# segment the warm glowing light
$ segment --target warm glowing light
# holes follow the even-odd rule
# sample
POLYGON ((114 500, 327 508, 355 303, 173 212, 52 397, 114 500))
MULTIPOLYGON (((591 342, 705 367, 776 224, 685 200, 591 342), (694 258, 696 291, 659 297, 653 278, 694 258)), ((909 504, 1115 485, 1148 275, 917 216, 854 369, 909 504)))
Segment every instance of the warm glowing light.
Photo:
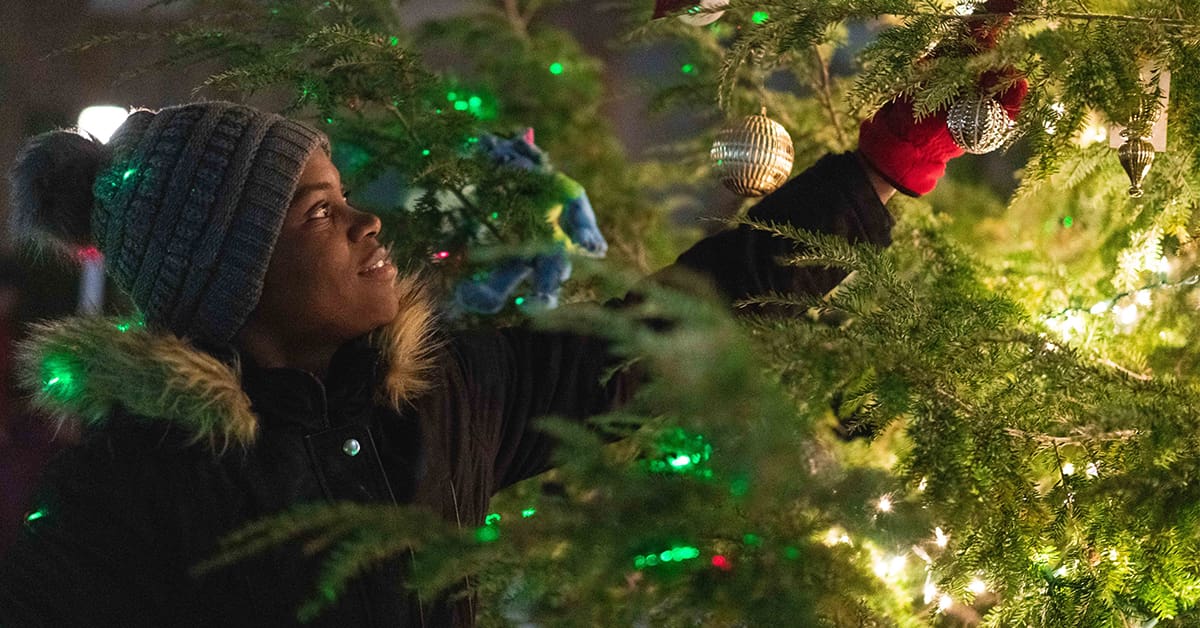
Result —
POLYGON ((987 591, 987 585, 983 581, 977 578, 973 578, 967 586, 968 591, 975 595, 979 595, 987 591))
POLYGON ((1108 131, 1106 125, 1093 120, 1088 123, 1084 128, 1081 133, 1078 140, 1079 145, 1085 147, 1094 144, 1108 141, 1108 131))
POLYGON ((938 612, 944 612, 953 606, 953 599, 947 594, 943 594, 938 601, 938 612))
POLYGON ((937 588, 927 574, 927 577, 923 588, 924 602, 925 604, 929 604, 939 597, 939 592, 937 588))
POLYGON ((1088 476, 1093 478, 1098 477, 1098 470, 1097 466, 1094 462, 1090 462, 1085 469, 1085 474, 1088 476))
POLYGON ((86 136, 90 134, 100 141, 106 143, 130 114, 125 108, 116 106, 90 106, 81 111, 77 120, 77 128, 80 134, 86 136))
POLYGON ((949 537, 940 527, 936 527, 934 533, 935 531, 935 542, 939 547, 944 548, 948 545, 949 537))
POLYGON ((1048 318, 1044 321, 1047 327, 1058 334, 1063 340, 1068 342, 1074 337, 1082 334, 1085 330, 1083 314, 1075 310, 1065 314, 1048 318))
POLYGON ((842 529, 837 527, 833 527, 828 530, 825 535, 823 541, 828 546, 832 546, 840 544, 851 544, 850 536, 842 529))
POLYGON ((906 557, 902 555, 898 555, 890 558, 882 556, 876 556, 873 562, 873 571, 879 578, 888 581, 892 581, 898 578, 903 572, 906 566, 906 557))
POLYGON ((1072 475, 1075 471, 1075 467, 1072 462, 1067 462, 1062 465, 1062 474, 1067 476, 1072 475))
POLYGON ((918 491, 924 492, 927 488, 928 482, 927 478, 923 477, 920 481, 917 487, 918 491))
POLYGON ((1065 105, 1060 102, 1055 102, 1050 107, 1051 112, 1054 114, 1054 119, 1044 121, 1043 123, 1046 133, 1051 135, 1055 134, 1057 129, 1056 124, 1057 119, 1061 118, 1064 113, 1065 115, 1065 105))
POLYGON ((1112 309, 1116 319, 1117 323, 1123 326, 1129 326, 1134 324, 1140 319, 1140 314, 1138 306, 1134 303, 1130 303, 1125 305, 1114 305, 1112 309))
POLYGON ((877 509, 881 512, 891 512, 893 508, 893 503, 891 498, 888 494, 880 497, 877 503, 877 509))

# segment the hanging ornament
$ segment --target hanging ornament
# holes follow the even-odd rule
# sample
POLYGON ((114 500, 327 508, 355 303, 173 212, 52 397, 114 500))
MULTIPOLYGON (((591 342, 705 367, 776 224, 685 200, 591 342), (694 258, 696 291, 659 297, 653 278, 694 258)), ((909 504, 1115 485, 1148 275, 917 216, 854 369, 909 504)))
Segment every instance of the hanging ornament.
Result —
POLYGON ((1118 158, 1130 180, 1131 186, 1128 191, 1130 197, 1139 198, 1143 195, 1142 183, 1151 168, 1156 152, 1164 152, 1167 147, 1168 112, 1171 76, 1169 69, 1156 68, 1153 63, 1147 62, 1142 65, 1139 76, 1145 87, 1141 100, 1125 126, 1115 125, 1109 129, 1110 147, 1118 148, 1118 158), (1150 91, 1157 82, 1157 87, 1150 91))
POLYGON ((1154 147, 1147 136, 1135 132, 1130 134, 1130 129, 1126 129, 1121 136, 1127 138, 1118 150, 1119 161, 1127 174, 1131 183, 1128 193, 1130 197, 1138 198, 1143 195, 1141 184, 1148 173, 1154 160, 1155 154, 1154 147))
POLYGON ((729 5, 729 0, 701 0, 697 3, 693 0, 656 0, 653 18, 657 19, 668 15, 686 7, 686 12, 678 16, 680 20, 694 26, 703 26, 716 21, 724 14, 724 8, 729 5))
POLYGON ((989 96, 961 97, 951 106, 947 114, 947 126, 955 143, 966 152, 974 154, 982 154, 990 152, 1002 146, 1014 125, 1000 102, 989 96))
POLYGON ((701 0, 699 3, 688 9, 686 14, 678 16, 680 20, 688 24, 695 26, 704 26, 714 22, 720 18, 724 12, 724 8, 728 6, 730 0, 701 0))
POLYGON ((715 173, 725 186, 739 195, 750 197, 762 196, 773 191, 785 182, 793 166, 794 150, 791 138, 784 127, 767 116, 764 107, 760 114, 748 116, 720 130, 710 152, 710 156, 715 173))

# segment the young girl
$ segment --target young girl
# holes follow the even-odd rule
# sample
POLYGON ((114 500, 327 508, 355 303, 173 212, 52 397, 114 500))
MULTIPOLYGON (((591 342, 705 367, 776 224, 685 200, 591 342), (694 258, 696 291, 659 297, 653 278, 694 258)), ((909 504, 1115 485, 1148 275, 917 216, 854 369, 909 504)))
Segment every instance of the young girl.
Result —
MULTIPOLYGON (((259 518, 305 503, 338 500, 422 505, 460 526, 479 526, 494 492, 547 468, 552 442, 530 426, 544 414, 585 419, 625 400, 636 382, 630 375, 599 382, 613 360, 599 339, 519 328, 453 334, 438 331, 435 307, 414 277, 399 273, 380 241, 380 221, 348 204, 324 135, 298 122, 231 103, 207 102, 133 113, 107 145, 60 130, 31 139, 13 167, 14 211, 24 229, 66 247, 95 245, 105 254, 110 275, 137 307, 145 325, 98 318, 65 319, 35 329, 22 357, 25 381, 45 409, 86 421, 84 441, 52 463, 18 543, 0 563, 0 626, 274 626, 294 624, 297 607, 314 592, 317 565, 293 545, 279 548, 202 577, 189 576, 189 568, 214 555, 218 539, 259 518)), ((894 222, 883 204, 898 187, 914 195, 929 191, 957 150, 936 118, 916 125, 903 101, 863 125, 861 152, 827 156, 751 209, 749 216, 885 247, 894 222)), ((781 266, 792 244, 743 226, 704 239, 681 256, 675 265, 708 275, 731 300, 767 291, 822 294, 843 278, 841 271, 781 266)), ((402 587, 401 565, 390 562, 356 581, 315 626, 472 626, 471 600, 419 599, 402 587)))

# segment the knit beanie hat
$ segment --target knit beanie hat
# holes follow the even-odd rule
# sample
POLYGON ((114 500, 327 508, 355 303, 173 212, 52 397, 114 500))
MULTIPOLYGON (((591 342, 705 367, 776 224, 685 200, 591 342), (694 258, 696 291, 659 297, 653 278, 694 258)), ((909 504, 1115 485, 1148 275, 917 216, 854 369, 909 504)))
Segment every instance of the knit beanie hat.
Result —
POLYGON ((227 102, 206 102, 132 113, 106 144, 70 131, 54 131, 32 138, 18 156, 10 174, 15 231, 60 248, 73 249, 94 244, 106 257, 108 273, 140 310, 146 324, 209 343, 228 344, 244 325, 261 296, 265 271, 306 160, 318 149, 329 153, 328 139, 316 130, 278 115, 227 102))

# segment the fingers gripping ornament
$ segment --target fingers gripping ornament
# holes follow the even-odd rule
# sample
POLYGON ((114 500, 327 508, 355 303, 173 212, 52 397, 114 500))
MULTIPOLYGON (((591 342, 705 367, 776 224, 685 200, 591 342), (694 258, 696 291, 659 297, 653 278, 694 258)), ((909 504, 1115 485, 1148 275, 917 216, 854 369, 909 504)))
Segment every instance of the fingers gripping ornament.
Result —
POLYGON ((553 203, 545 209, 545 217, 552 227, 552 241, 540 247, 541 251, 532 256, 507 258, 491 269, 477 274, 461 282, 455 289, 455 302, 463 310, 483 314, 492 314, 501 311, 517 288, 529 279, 533 291, 517 299, 518 304, 527 309, 548 309, 557 307, 561 285, 569 278, 571 271, 569 253, 599 258, 605 256, 608 245, 597 225, 593 210, 584 188, 572 179, 554 170, 545 154, 534 142, 533 128, 509 140, 488 134, 480 138, 479 146, 495 163, 508 167, 553 175, 553 203))
POLYGON ((766 116, 765 107, 761 113, 745 117, 721 129, 711 149, 710 154, 713 170, 724 185, 739 195, 750 197, 758 197, 772 192, 786 181, 791 171, 794 159, 794 147, 789 134, 783 126, 766 116))

